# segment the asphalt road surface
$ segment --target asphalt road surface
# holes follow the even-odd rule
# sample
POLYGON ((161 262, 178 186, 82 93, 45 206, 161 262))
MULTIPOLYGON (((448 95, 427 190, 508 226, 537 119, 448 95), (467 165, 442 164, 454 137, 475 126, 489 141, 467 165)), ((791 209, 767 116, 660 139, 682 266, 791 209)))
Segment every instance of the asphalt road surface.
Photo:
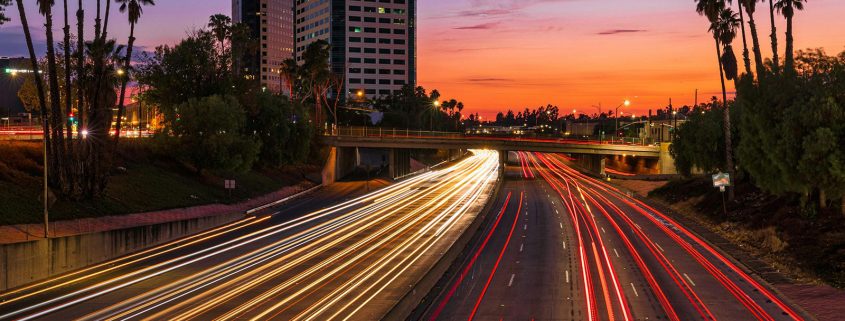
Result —
POLYGON ((0 319, 38 320, 117 320, 140 319, 167 320, 267 320, 376 320, 384 316, 466 229, 487 201, 499 173, 497 152, 477 151, 474 155, 450 167, 422 174, 357 198, 351 187, 331 187, 286 206, 268 209, 260 215, 75 272, 0 294, 0 319))
POLYGON ((739 266, 667 216, 603 182, 586 176, 569 167, 567 157, 562 155, 518 153, 520 166, 509 167, 499 199, 476 241, 470 248, 470 254, 456 262, 452 269, 456 271, 426 310, 424 320, 801 320, 807 317, 773 292, 771 286, 749 275, 739 266))

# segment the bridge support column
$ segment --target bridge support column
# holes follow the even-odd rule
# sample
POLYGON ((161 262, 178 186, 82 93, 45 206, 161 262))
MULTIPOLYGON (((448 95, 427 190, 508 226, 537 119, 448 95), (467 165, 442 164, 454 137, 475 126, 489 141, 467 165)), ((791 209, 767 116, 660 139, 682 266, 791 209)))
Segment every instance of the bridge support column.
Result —
POLYGON ((576 157, 576 163, 583 168, 595 175, 600 176, 605 176, 606 159, 603 155, 583 154, 576 157))
POLYGON ((510 152, 505 150, 500 150, 498 151, 499 157, 499 169, 501 173, 505 172, 508 160, 508 155, 509 157, 510 152))
POLYGON ((390 150, 389 155, 389 173, 391 178, 394 179, 407 175, 411 173, 411 163, 410 150, 404 149, 395 148, 390 150))
POLYGON ((669 147, 671 146, 671 143, 661 143, 660 146, 658 165, 660 174, 671 174, 673 175, 678 173, 674 163, 674 159, 669 151, 669 147))
POLYGON ((332 184, 336 182, 344 177, 354 170, 358 159, 356 149, 352 148, 335 147, 331 147, 326 162, 322 171, 322 185, 325 186, 332 184))

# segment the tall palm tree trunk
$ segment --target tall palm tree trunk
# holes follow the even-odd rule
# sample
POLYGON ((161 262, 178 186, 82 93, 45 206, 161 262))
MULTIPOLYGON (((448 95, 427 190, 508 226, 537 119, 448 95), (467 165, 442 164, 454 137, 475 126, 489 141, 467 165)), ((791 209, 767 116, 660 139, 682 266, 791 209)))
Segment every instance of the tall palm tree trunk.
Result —
MULTIPOLYGON (((724 121, 724 129, 726 161, 727 172, 730 174, 731 180, 735 179, 734 167, 732 153, 732 139, 731 135, 730 112, 728 105, 725 80, 720 48, 721 46, 719 39, 716 39, 716 43, 717 55, 719 63, 720 77, 723 97, 724 121)), ((728 197, 731 202, 735 199, 735 190, 733 186, 728 187, 728 197)))
MULTIPOLYGON (((68 16, 68 9, 67 0, 63 0, 64 8, 64 53, 65 83, 64 87, 65 91, 65 109, 68 116, 72 114, 72 97, 71 74, 70 26, 68 16)), ((67 128, 66 137, 68 145, 70 145, 72 141, 72 124, 68 121, 67 128)))
POLYGON ((121 86, 119 96, 118 112, 116 122, 114 144, 115 149, 116 149, 121 133, 122 121, 125 110, 125 99, 126 89, 129 78, 130 63, 132 57, 133 47, 135 40, 134 33, 135 27, 135 23, 130 23, 130 31, 126 56, 124 63, 124 76, 121 82, 121 86))
MULTIPOLYGON (((95 36, 94 38, 95 40, 100 38, 101 30, 102 26, 101 13, 101 0, 97 0, 96 4, 96 8, 95 29, 95 36)), ((106 0, 109 1, 111 0, 106 0)))
POLYGON ((64 169, 63 165, 65 155, 64 150, 63 127, 63 118, 61 104, 61 94, 58 79, 55 46, 52 29, 53 23, 52 8, 47 8, 45 14, 45 28, 47 47, 48 77, 50 92, 52 143, 52 148, 53 152, 51 166, 54 172, 53 179, 57 186, 61 188, 62 192, 66 192, 66 187, 64 183, 64 169))
POLYGON ((745 67, 746 72, 748 75, 752 75, 750 57, 746 37, 745 23, 742 2, 738 1, 740 20, 741 30, 742 34, 743 48, 743 56, 745 67))
POLYGON ((82 139, 82 129, 85 128, 85 119, 86 111, 85 109, 83 80, 84 74, 84 10, 82 4, 82 0, 78 0, 77 21, 77 64, 76 68, 77 88, 77 101, 78 139, 82 139))
POLYGON ((772 32, 770 36, 771 40, 773 55, 773 73, 779 73, 779 60, 778 47, 777 30, 775 22, 775 11, 772 0, 769 0, 770 14, 771 22, 771 26, 772 32))
POLYGON ((784 65, 785 72, 790 73, 794 72, 794 55, 793 48, 794 44, 793 33, 793 15, 795 14, 791 14, 786 17, 787 24, 786 39, 785 62, 785 67, 784 65))
POLYGON ((110 12, 111 0, 107 0, 106 3, 104 14, 104 19, 101 37, 102 37, 104 41, 107 39, 107 33, 109 20, 110 12))
MULTIPOLYGON (((50 133, 50 127, 48 121, 46 97, 44 87, 43 80, 40 75, 39 66, 27 20, 25 9, 23 5, 23 0, 16 0, 17 5, 22 26, 24 33, 28 51, 30 56, 30 60, 33 77, 35 83, 38 96, 43 133, 45 148, 45 153, 51 144, 50 133)), ((48 165, 46 162, 44 166, 48 165)))
POLYGON ((763 61, 759 39, 756 23, 752 14, 749 13, 749 23, 752 40, 752 48, 755 58, 755 63, 758 76, 759 78, 765 71, 764 63, 763 61))

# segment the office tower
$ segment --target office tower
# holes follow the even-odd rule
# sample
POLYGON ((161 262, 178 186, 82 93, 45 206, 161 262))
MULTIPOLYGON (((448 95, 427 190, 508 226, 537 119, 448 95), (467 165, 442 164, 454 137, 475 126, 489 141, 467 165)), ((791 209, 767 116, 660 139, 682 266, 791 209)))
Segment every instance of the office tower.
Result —
POLYGON ((293 30, 294 26, 293 15, 294 0, 233 0, 233 12, 232 17, 234 23, 244 23, 249 26, 253 38, 259 40, 259 46, 256 54, 245 58, 243 62, 242 71, 246 77, 255 77, 260 80, 262 87, 273 92, 284 92, 286 86, 279 70, 284 60, 293 58, 294 38, 293 30))
POLYGON ((303 52, 309 44, 319 39, 328 41, 332 49, 330 60, 332 71, 344 79, 344 91, 348 97, 358 97, 362 95, 371 98, 387 95, 399 91, 405 84, 416 85, 416 0, 296 0, 295 11, 295 55, 300 63, 303 52))

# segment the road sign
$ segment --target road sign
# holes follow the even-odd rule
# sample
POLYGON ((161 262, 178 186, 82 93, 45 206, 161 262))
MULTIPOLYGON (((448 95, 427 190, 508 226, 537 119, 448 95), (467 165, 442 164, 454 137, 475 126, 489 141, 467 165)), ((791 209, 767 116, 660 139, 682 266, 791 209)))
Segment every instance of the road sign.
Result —
POLYGON ((234 180, 225 180, 224 185, 225 185, 225 189, 229 189, 229 190, 237 188, 236 187, 236 181, 234 180))
POLYGON ((731 186, 731 182, 730 175, 729 173, 717 173, 712 176, 713 182, 714 187, 719 187, 717 188, 723 189, 724 187, 731 186))

